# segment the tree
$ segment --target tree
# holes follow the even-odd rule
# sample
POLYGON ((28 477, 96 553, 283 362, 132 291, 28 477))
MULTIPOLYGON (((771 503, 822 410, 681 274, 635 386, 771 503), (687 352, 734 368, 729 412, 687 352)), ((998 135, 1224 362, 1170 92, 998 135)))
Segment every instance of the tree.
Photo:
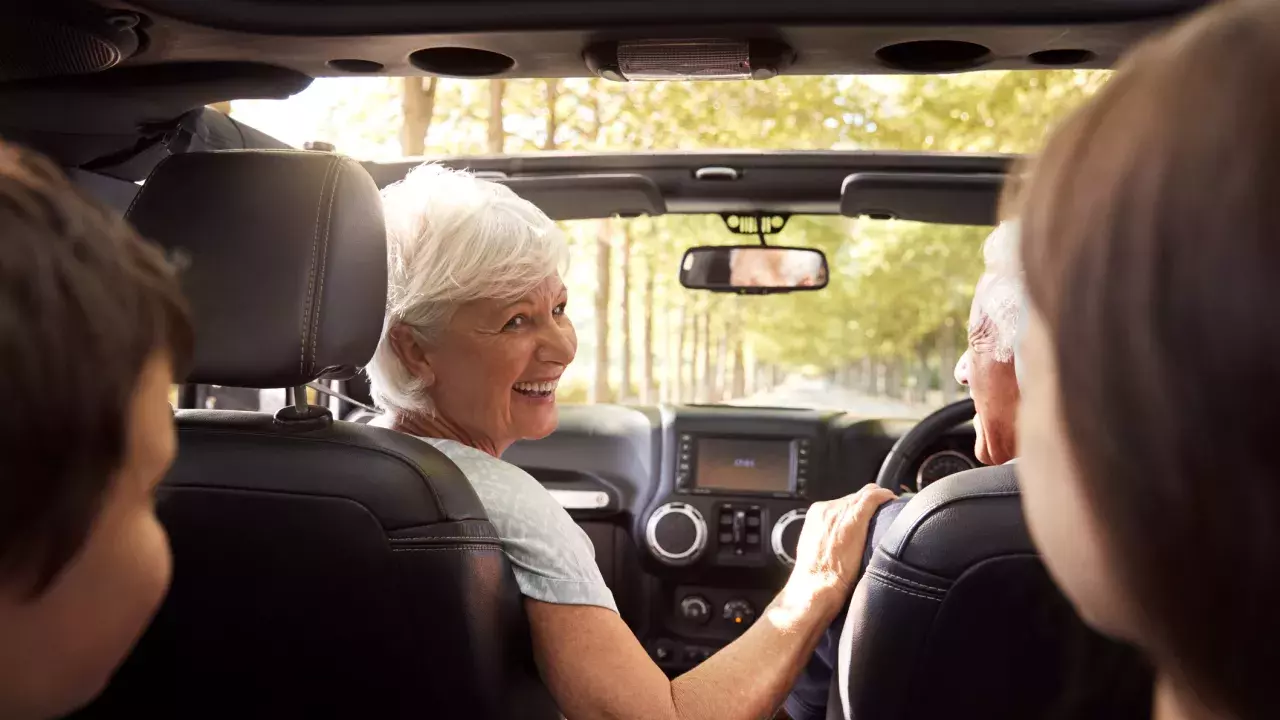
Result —
POLYGON ((655 398, 654 365, 654 341, 653 334, 655 304, 654 299, 654 269, 651 262, 646 264, 642 298, 643 317, 642 334, 642 374, 640 400, 641 404, 651 404, 655 398))
POLYGON ((556 139, 559 126, 559 121, 557 103, 560 93, 560 79, 550 79, 545 81, 545 96, 546 108, 545 135, 542 150, 553 150, 557 149, 556 139))
POLYGON ((623 223, 621 235, 621 245, 620 322, 621 339, 622 343, 620 360, 621 372, 619 399, 625 401, 631 399, 632 377, 632 364, 631 289, 630 284, 631 270, 631 238, 630 225, 623 223))
POLYGON ((592 395, 592 402, 608 402, 611 398, 609 383, 609 310, 612 258, 612 220, 599 221, 596 247, 597 257, 596 269, 597 285, 595 298, 596 342, 595 370, 592 395))
POLYGON ((506 136, 504 126, 503 106, 505 87, 505 81, 499 79, 489 80, 489 101, 487 119, 487 147, 490 154, 500 154, 504 153, 506 136))
MULTIPOLYGON (((660 385, 669 400, 687 401, 765 391, 793 373, 823 374, 845 387, 881 394, 901 386, 913 403, 936 403, 960 394, 950 372, 965 343, 967 315, 987 229, 807 216, 793 217, 777 242, 822 248, 831 261, 831 284, 823 291, 761 297, 712 296, 682 289, 674 276, 682 251, 691 244, 738 241, 716 216, 672 216, 578 223, 575 243, 594 248, 596 261, 575 272, 570 295, 596 295, 578 327, 597 367, 587 387, 598 401, 631 393, 634 380, 644 401, 660 385), (638 343, 631 333, 632 320, 640 323, 638 343), (653 343, 658 334, 665 352, 659 357, 653 343), (618 303, 611 303, 614 285, 622 288, 618 303)), ((883 78, 788 76, 765 82, 696 83, 692 82, 612 83, 596 78, 474 81, 359 79, 360 92, 335 94, 318 137, 337 141, 344 151, 397 144, 405 154, 472 154, 554 150, 847 149, 976 152, 1033 152, 1057 121, 1094 93, 1108 78, 1105 71, 974 72, 883 78)), ((254 101, 236 102, 238 113, 254 101)))
POLYGON ((439 78, 434 76, 427 78, 416 76, 401 78, 403 87, 402 102, 403 119, 400 140, 403 155, 410 157, 416 157, 425 154, 426 138, 433 118, 439 78))

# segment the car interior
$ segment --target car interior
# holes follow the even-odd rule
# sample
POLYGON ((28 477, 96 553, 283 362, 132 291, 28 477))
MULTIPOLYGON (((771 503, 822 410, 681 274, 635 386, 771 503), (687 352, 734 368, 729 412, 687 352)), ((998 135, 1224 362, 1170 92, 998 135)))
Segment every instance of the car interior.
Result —
MULTIPOLYGON (((1129 46, 1203 4, 1202 0, 743 2, 424 0, 48 0, 11 7, 0 31, 0 138, 28 145, 54 158, 82 188, 116 209, 179 262, 199 337, 194 368, 178 395, 179 458, 160 492, 159 509, 176 557, 173 586, 157 618, 102 696, 74 717, 382 717, 555 718, 560 714, 538 676, 518 589, 496 533, 465 477, 444 454, 413 438, 366 424, 376 412, 363 374, 382 330, 388 277, 380 192, 423 160, 373 161, 294 147, 208 106, 229 100, 290 97, 319 77, 359 75, 644 80, 655 72, 697 83, 697 52, 739 53, 755 83, 780 75, 888 74, 1110 67, 1129 46), (212 388, 288 389, 279 411, 208 409, 212 388)), ((973 403, 966 398, 921 417, 879 416, 829 409, 686 402, 563 404, 554 434, 516 444, 503 456, 545 485, 590 538, 622 617, 658 665, 673 677, 697 665, 746 629, 787 580, 807 506, 875 483, 901 494, 874 522, 860 581, 843 619, 828 712, 831 718, 1046 717, 1072 706, 1075 717, 1137 717, 1149 706, 1150 683, 1135 653, 1088 630, 1056 589, 1031 544, 1020 509, 1014 465, 975 474, 973 403), (1083 656, 1125 683, 1083 692, 1070 671, 1083 656), (769 473, 739 473, 744 446, 769 473)), ((506 185, 558 221, 690 215, 872 218, 947 225, 993 226, 1005 178, 1020 158, 1008 154, 846 151, 697 151, 448 156, 434 159, 506 185)))

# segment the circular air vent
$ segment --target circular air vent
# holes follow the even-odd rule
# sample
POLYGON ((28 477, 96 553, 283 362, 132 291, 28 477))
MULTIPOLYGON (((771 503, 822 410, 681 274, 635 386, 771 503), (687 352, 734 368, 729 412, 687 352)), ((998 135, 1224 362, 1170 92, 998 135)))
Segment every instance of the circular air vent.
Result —
POLYGON ((1091 51, 1083 49, 1052 49, 1032 53, 1027 57, 1031 62, 1046 66, 1074 66, 1090 62, 1096 58, 1096 54, 1091 51))
POLYGON ((515 63, 514 59, 504 54, 486 50, 462 47, 437 47, 423 49, 412 53, 409 58, 411 64, 424 71, 438 75, 468 78, 480 78, 500 75, 514 67, 515 63))
POLYGON ((945 72, 972 69, 986 62, 992 54, 986 46, 968 42, 949 40, 925 40, 899 43, 884 47, 876 52, 876 57, 889 68, 913 72, 945 72))
POLYGON ((361 59, 349 58, 339 58, 327 61, 326 65, 331 68, 342 72, 363 74, 379 72, 384 69, 384 65, 378 62, 361 59))

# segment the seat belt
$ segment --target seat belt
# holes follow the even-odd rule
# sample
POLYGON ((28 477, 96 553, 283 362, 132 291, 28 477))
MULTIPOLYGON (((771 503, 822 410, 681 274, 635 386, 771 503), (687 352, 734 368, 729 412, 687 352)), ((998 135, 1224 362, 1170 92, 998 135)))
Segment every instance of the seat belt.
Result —
POLYGON ((305 386, 313 389, 322 394, 333 397, 377 414, 382 414, 382 410, 348 396, 322 384, 317 381, 312 381, 305 386))
POLYGON ((196 124, 203 109, 197 109, 186 113, 171 121, 143 125, 140 129, 140 136, 133 146, 93 159, 79 166, 81 170, 101 174, 110 174, 105 171, 124 165, 159 146, 163 146, 169 155, 186 153, 196 133, 196 124))

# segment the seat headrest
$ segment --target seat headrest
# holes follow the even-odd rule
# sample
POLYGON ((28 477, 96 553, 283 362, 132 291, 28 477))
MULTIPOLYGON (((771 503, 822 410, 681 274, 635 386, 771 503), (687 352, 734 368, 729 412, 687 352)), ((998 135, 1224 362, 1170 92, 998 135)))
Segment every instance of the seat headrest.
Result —
POLYGON ((183 267, 183 286, 192 307, 197 340, 193 368, 186 382, 260 388, 293 387, 326 376, 339 376, 367 363, 376 349, 383 321, 387 290, 386 237, 380 196, 374 181, 357 162, 339 155, 306 151, 222 151, 174 155, 158 164, 125 215, 139 232, 177 255, 183 267))

